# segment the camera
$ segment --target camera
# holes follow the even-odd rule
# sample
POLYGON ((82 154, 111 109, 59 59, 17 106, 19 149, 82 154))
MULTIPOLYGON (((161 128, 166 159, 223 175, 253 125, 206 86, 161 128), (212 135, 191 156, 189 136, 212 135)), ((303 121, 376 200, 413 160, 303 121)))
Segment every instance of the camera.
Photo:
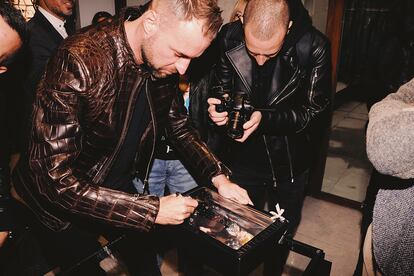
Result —
POLYGON ((227 135, 233 139, 238 139, 242 137, 244 133, 243 124, 249 120, 252 113, 253 113, 254 109, 250 101, 246 92, 242 91, 225 91, 222 87, 218 86, 213 88, 213 92, 215 97, 221 100, 221 103, 216 105, 216 112, 228 112, 227 135))

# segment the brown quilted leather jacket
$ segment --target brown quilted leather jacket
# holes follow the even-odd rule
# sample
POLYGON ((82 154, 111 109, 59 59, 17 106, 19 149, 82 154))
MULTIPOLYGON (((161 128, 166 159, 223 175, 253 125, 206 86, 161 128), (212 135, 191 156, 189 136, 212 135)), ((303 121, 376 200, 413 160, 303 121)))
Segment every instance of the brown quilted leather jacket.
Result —
POLYGON ((101 186, 123 142, 128 128, 137 94, 141 91, 147 93, 152 118, 141 139, 135 165, 143 180, 147 178, 154 149, 155 139, 158 131, 167 128, 175 148, 180 151, 190 164, 194 164, 200 176, 210 178, 220 173, 227 173, 227 169, 211 154, 195 130, 191 127, 183 109, 175 82, 152 79, 148 72, 135 62, 132 50, 127 42, 124 26, 124 18, 134 19, 139 16, 137 10, 127 9, 121 19, 94 28, 85 29, 78 34, 66 40, 49 63, 44 76, 38 88, 33 108, 29 147, 26 157, 22 158, 13 176, 13 184, 18 194, 46 226, 57 231, 68 228, 71 214, 83 215, 118 226, 148 231, 153 225, 159 209, 158 197, 128 194, 101 186))

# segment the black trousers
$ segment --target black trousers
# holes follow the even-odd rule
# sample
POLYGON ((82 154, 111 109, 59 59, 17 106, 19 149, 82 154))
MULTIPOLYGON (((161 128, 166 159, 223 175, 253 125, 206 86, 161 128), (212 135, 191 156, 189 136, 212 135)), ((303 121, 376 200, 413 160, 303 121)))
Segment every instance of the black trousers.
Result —
POLYGON ((233 174, 230 178, 234 182, 246 189, 256 208, 270 211, 275 210, 275 205, 278 204, 281 208, 285 209, 283 216, 290 221, 288 231, 292 233, 295 231, 301 220, 301 212, 305 195, 305 189, 308 182, 308 171, 306 171, 292 179, 288 179, 281 181, 277 181, 275 188, 271 179, 262 178, 259 176, 246 176, 242 174, 236 169, 232 169, 233 174))
MULTIPOLYGON (((293 179, 289 179, 282 181, 277 181, 275 188, 272 179, 263 178, 259 176, 247 176, 235 168, 231 168, 233 173, 231 180, 246 189, 256 208, 271 211, 275 211, 275 205, 278 204, 284 211, 283 215, 289 222, 287 235, 293 236, 301 220, 301 213, 305 196, 305 191, 308 180, 309 173, 307 170, 293 179)), ((290 249, 284 245, 279 245, 276 256, 268 256, 266 260, 264 260, 264 268, 263 275, 270 276, 281 275, 290 249)))
POLYGON ((130 275, 157 276, 161 275, 156 262, 156 255, 153 246, 153 238, 151 233, 141 233, 137 231, 119 229, 84 218, 74 218, 73 222, 69 228, 59 232, 53 231, 42 225, 26 207, 18 203, 14 215, 19 218, 19 229, 9 246, 8 253, 13 253, 14 264, 11 269, 16 269, 16 264, 26 271, 32 271, 23 275, 41 275, 59 266, 62 275, 106 275, 99 265, 103 251, 98 239, 100 235, 104 237, 110 242, 122 237, 119 241, 109 247, 115 256, 119 257, 125 265, 130 275), (26 249, 31 247, 30 251, 34 254, 25 254, 26 249))
POLYGON ((29 221, 28 214, 28 210, 23 206, 11 198, 8 202, 8 211, 10 215, 10 220, 8 223, 9 236, 5 243, 4 247, 0 248, 0 275, 43 275, 48 272, 53 268, 47 260, 39 241, 35 236, 31 228, 28 227, 29 221))

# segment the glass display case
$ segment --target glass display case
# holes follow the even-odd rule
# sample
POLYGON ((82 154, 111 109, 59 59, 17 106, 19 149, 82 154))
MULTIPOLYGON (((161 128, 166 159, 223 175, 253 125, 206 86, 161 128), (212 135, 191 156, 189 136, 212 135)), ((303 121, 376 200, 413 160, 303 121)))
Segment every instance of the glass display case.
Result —
POLYGON ((238 204, 222 197, 212 190, 206 188, 202 188, 190 193, 191 197, 197 200, 199 204, 192 216, 187 220, 187 225, 193 228, 196 233, 199 230, 218 241, 235 250, 239 250, 243 246, 268 227, 275 222, 269 216, 248 206, 238 204))
POLYGON ((277 244, 285 232, 287 227, 288 222, 279 220, 273 221, 270 214, 265 213, 247 205, 242 205, 221 196, 211 189, 204 187, 198 187, 184 194, 186 196, 190 196, 198 201, 198 206, 193 214, 186 220, 182 226, 182 245, 187 252, 204 263, 225 274, 234 275, 241 275, 250 271, 262 262, 266 254, 275 254, 277 244))

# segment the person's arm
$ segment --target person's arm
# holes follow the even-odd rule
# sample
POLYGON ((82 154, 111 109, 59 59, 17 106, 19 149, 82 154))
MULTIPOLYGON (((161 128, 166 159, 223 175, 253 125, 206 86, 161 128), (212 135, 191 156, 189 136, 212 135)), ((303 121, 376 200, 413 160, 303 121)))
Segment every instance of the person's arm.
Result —
POLYGON ((414 78, 410 82, 400 87, 396 93, 391 94, 381 101, 373 106, 369 114, 369 122, 367 132, 367 153, 370 160, 376 169, 383 174, 405 179, 413 178, 414 172, 414 99, 414 78))
POLYGON ((309 61, 311 64, 311 71, 305 91, 298 93, 307 93, 303 102, 296 101, 291 105, 282 105, 278 106, 272 111, 261 112, 262 116, 258 130, 262 133, 273 135, 287 135, 301 132, 311 124, 313 120, 327 108, 330 102, 331 94, 331 60, 330 47, 329 42, 318 37, 314 41, 313 49, 309 61))
POLYGON ((29 151, 29 166, 36 176, 36 187, 44 199, 68 212, 85 216, 109 223, 113 225, 138 229, 148 231, 153 225, 159 210, 159 198, 152 196, 142 196, 129 194, 114 190, 97 186, 82 172, 77 171, 75 165, 82 150, 82 141, 85 137, 85 131, 82 121, 83 102, 87 100, 88 90, 96 84, 89 83, 85 72, 92 73, 84 63, 65 48, 61 48, 48 65, 46 71, 44 79, 40 84, 34 104, 29 151))
POLYGON ((177 91, 172 102, 169 114, 169 125, 167 129, 169 139, 174 148, 178 150, 183 158, 185 158, 187 164, 191 164, 199 175, 205 179, 211 180, 214 185, 222 196, 235 200, 243 204, 253 204, 248 196, 246 191, 228 179, 230 172, 228 168, 221 162, 216 157, 202 140, 198 132, 192 125, 188 116, 185 111, 181 94, 177 91))
MULTIPOLYGON (((202 140, 197 130, 193 126, 188 116, 185 111, 182 96, 178 93, 174 93, 174 97, 169 113, 169 123, 167 129, 168 136, 171 143, 180 153, 183 158, 187 159, 188 163, 194 165, 198 170, 198 174, 202 177, 209 179, 217 175, 222 174, 229 175, 230 173, 229 169, 220 162, 210 151, 206 145, 202 140)), ((172 85, 170 89, 175 89, 172 85)))

